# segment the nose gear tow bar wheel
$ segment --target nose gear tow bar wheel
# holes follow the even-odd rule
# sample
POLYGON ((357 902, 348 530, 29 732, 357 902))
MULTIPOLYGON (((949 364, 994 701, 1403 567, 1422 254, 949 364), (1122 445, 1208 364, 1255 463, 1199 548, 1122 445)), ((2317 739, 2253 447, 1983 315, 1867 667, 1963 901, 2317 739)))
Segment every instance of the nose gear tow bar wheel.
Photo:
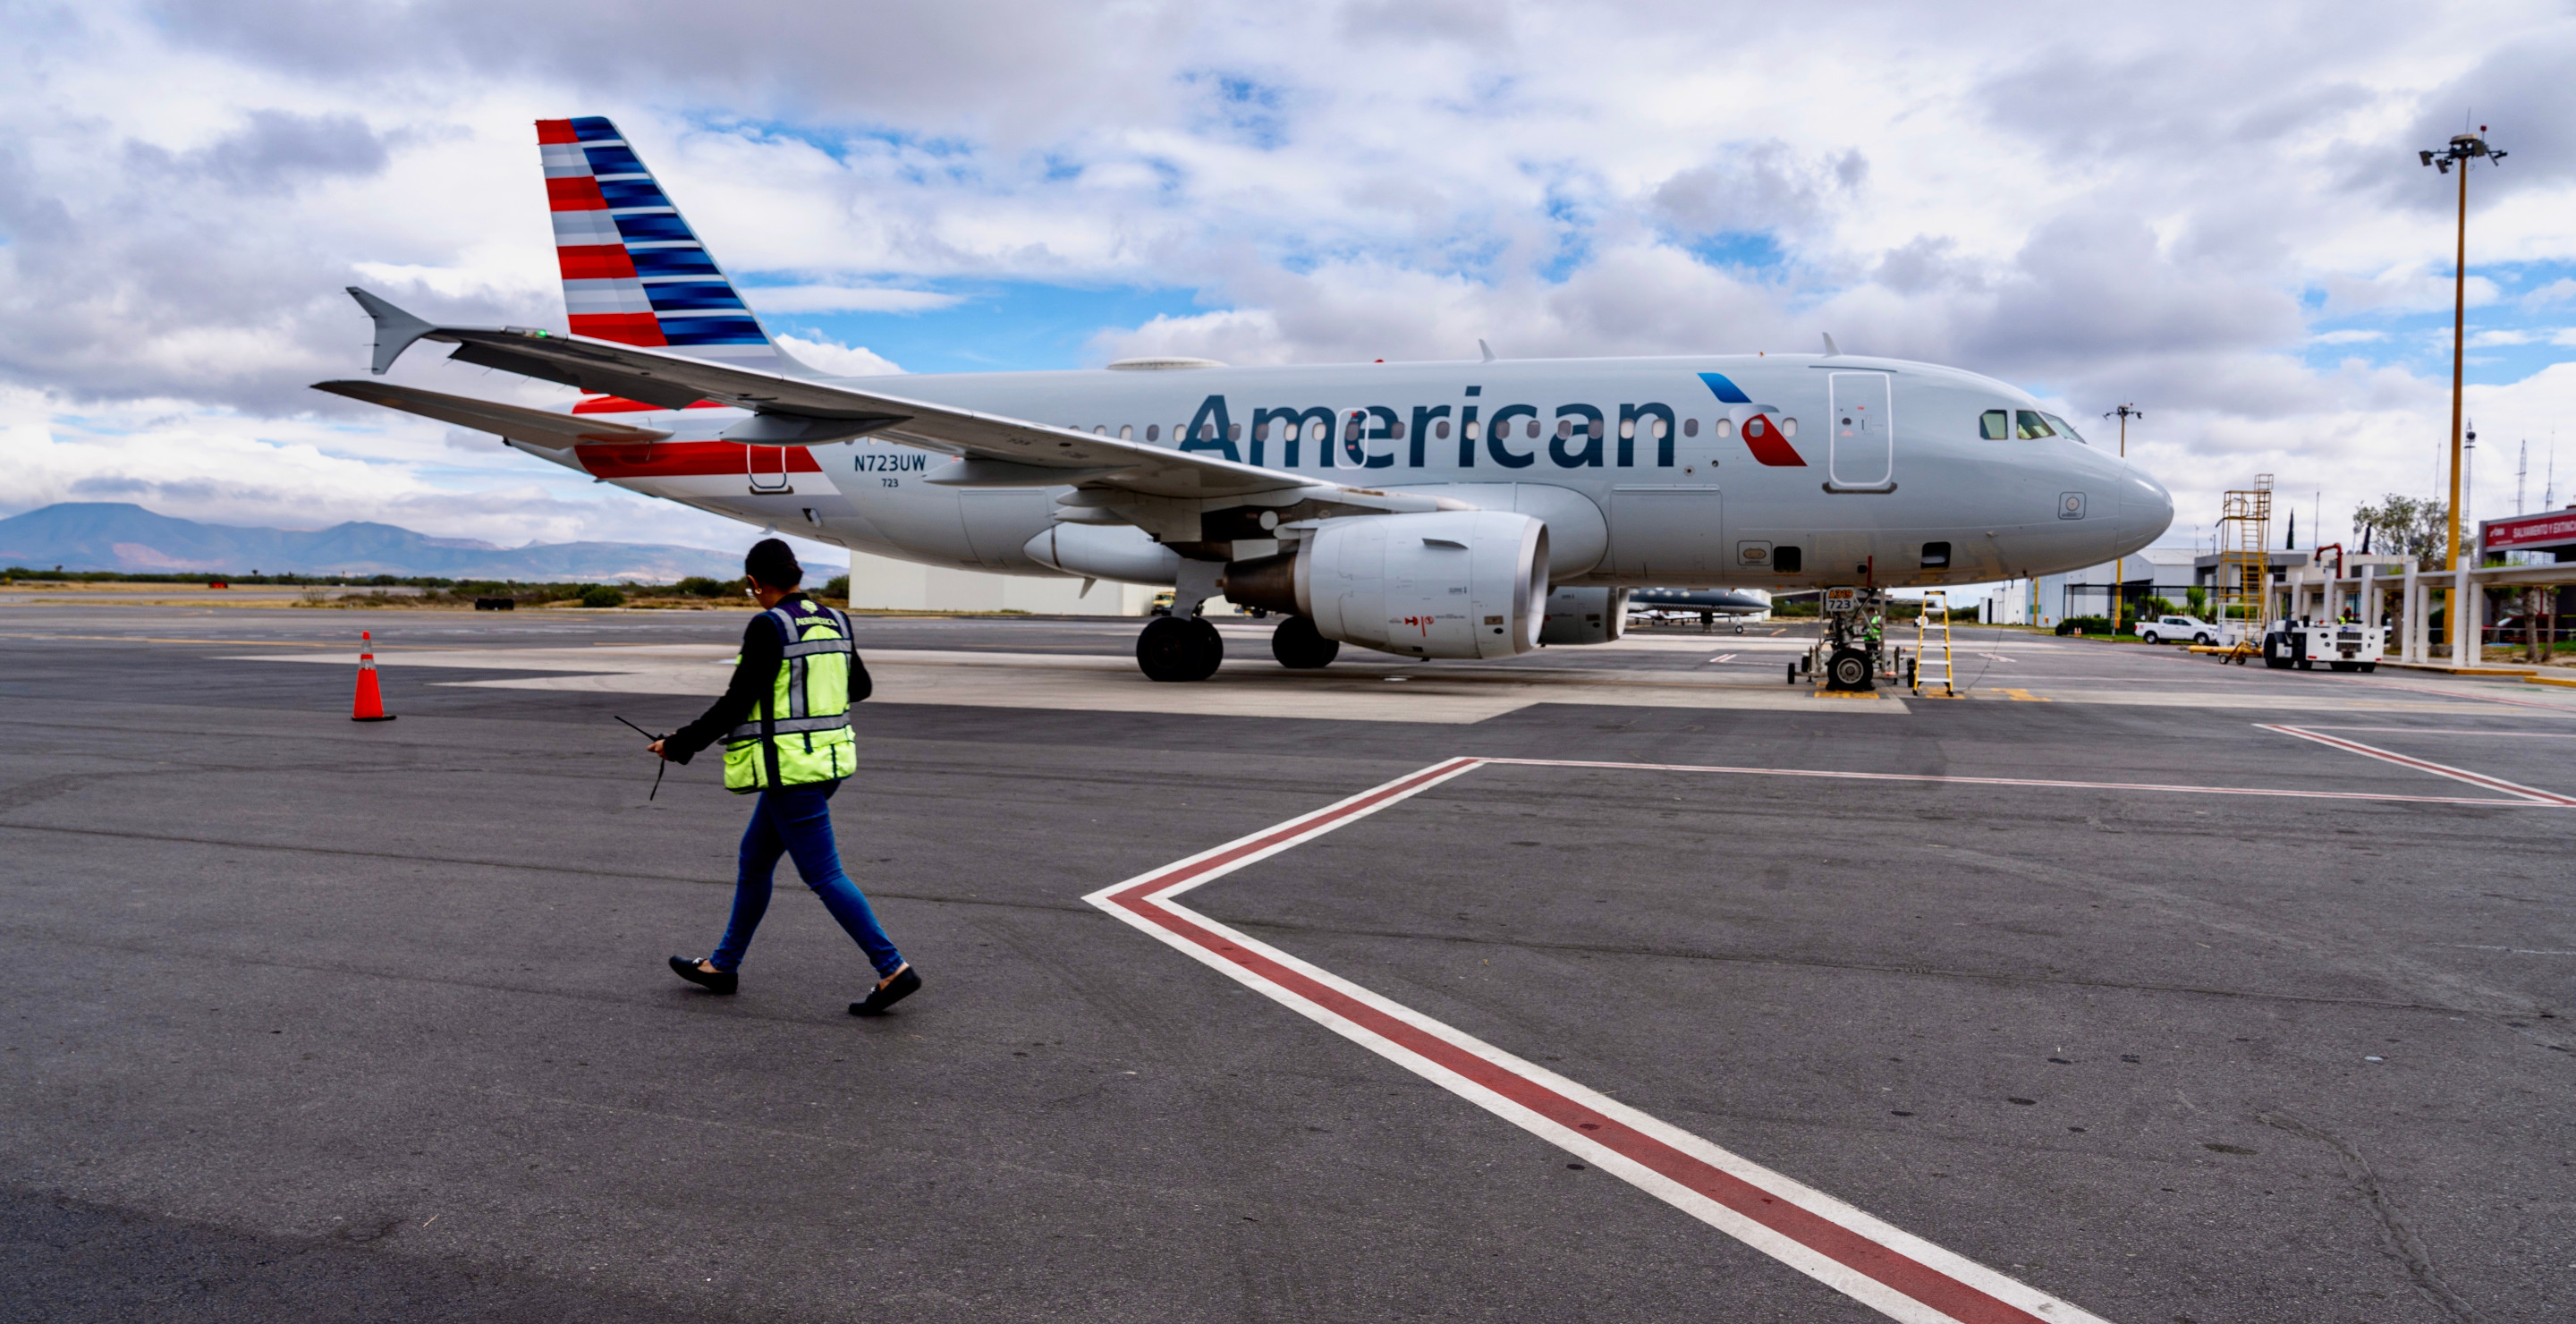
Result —
POLYGON ((1840 691, 1860 691, 1874 689, 1871 660, 1867 652, 1854 648, 1843 648, 1835 651, 1827 662, 1827 688, 1840 691))
POLYGON ((1153 681, 1198 681, 1207 679, 1218 670, 1223 658, 1222 638, 1213 624, 1200 618, 1181 619, 1167 616, 1153 620, 1140 635, 1137 646, 1137 659, 1144 674, 1153 681))
POLYGON ((1338 656, 1339 642, 1322 636, 1309 618, 1293 616, 1282 621, 1272 634, 1271 647, 1274 657, 1282 666, 1293 669, 1315 669, 1327 666, 1338 656))

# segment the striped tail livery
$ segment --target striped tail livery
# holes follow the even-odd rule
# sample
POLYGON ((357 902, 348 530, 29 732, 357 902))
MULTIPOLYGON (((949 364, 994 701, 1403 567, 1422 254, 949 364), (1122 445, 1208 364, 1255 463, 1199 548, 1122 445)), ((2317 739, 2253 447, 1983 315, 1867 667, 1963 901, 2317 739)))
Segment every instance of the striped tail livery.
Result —
POLYGON ((536 122, 572 333, 773 372, 802 373, 802 367, 778 348, 683 217, 609 118, 586 117, 536 122))

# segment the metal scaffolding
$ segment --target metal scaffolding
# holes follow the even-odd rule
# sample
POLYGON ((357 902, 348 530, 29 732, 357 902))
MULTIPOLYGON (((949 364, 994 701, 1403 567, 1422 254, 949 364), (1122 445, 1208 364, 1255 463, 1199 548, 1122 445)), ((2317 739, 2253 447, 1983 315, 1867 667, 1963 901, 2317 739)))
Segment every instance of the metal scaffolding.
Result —
POLYGON ((2273 475, 2258 475, 2252 488, 2226 491, 2217 528, 2219 559, 2211 598, 2223 639, 2241 649, 2249 645, 2257 649, 2273 614, 2270 586, 2269 533, 2273 494, 2273 475))

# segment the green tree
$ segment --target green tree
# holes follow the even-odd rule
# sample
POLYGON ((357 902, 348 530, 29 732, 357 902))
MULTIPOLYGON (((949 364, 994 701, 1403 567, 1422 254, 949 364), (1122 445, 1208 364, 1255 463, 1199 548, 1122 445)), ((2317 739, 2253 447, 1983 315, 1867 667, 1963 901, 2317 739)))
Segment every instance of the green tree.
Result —
POLYGON ((2415 557, 2420 570, 2441 570, 2448 556, 2448 506, 2444 502, 2387 494, 2377 505, 2365 504, 2356 508, 2351 519, 2355 527, 2369 530, 2374 552, 2415 557))

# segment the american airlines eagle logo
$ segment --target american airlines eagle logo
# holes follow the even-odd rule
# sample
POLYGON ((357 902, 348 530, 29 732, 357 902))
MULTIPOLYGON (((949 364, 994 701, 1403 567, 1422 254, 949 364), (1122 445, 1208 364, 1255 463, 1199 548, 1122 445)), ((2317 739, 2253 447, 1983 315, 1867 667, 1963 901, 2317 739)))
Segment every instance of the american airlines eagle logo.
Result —
POLYGON ((1772 467, 1805 467, 1805 460, 1789 443, 1788 437, 1795 434, 1784 429, 1776 406, 1758 404, 1724 375, 1712 371, 1697 374, 1720 402, 1730 406, 1729 421, 1759 464, 1772 467))

